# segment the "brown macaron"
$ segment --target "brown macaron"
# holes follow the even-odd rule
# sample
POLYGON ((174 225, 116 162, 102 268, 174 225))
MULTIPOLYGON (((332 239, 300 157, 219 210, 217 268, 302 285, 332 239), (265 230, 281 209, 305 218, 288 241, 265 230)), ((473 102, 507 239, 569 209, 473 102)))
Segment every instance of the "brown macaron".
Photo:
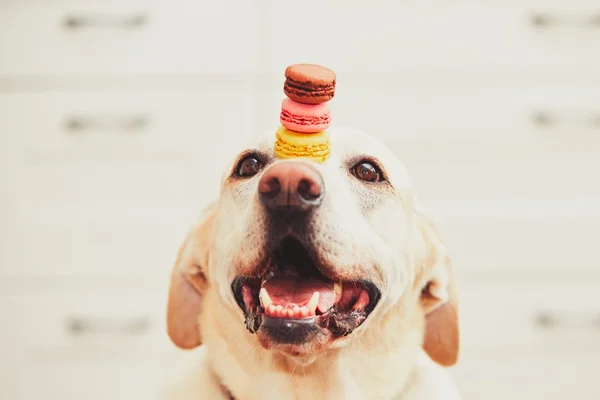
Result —
POLYGON ((295 64, 287 67, 285 73, 286 80, 284 84, 284 92, 290 99, 300 103, 309 104, 320 104, 328 101, 333 98, 335 93, 336 75, 333 71, 320 65, 310 64, 295 64))

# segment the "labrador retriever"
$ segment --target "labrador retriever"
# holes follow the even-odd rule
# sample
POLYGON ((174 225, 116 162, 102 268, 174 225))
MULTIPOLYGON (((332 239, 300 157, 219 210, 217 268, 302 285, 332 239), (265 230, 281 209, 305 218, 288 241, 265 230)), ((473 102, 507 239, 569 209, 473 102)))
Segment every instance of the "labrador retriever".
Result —
POLYGON ((459 351, 459 337, 456 282, 452 264, 434 221, 422 210, 405 167, 389 149, 374 138, 353 128, 331 129, 331 157, 321 165, 304 159, 278 159, 273 152, 274 136, 271 132, 255 140, 250 146, 235 150, 222 178, 219 200, 207 207, 181 247, 172 272, 167 306, 167 331, 173 343, 181 349, 197 349, 200 364, 169 398, 176 399, 279 399, 375 399, 428 400, 460 398, 444 367, 455 365, 459 351))

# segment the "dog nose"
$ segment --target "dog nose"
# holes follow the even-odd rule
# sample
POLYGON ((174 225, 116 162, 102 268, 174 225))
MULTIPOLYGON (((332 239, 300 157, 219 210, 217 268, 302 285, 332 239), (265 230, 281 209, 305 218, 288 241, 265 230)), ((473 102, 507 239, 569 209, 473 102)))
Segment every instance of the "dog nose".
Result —
POLYGON ((306 212, 317 206, 321 203, 324 193, 324 183, 320 174, 315 167, 308 164, 297 162, 285 162, 274 165, 264 173, 259 182, 258 187, 259 194, 262 202, 268 209, 275 211, 306 212))

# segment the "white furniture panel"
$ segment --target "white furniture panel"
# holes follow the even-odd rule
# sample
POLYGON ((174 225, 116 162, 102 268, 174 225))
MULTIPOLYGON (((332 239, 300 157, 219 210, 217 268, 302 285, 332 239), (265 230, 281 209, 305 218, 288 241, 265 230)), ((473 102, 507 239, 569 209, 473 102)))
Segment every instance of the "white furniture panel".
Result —
POLYGON ((2 346, 0 353, 0 368, 5 384, 0 385, 0 397, 13 400, 45 398, 78 399, 128 399, 137 398, 158 399, 168 385, 173 371, 185 360, 185 356, 175 348, 166 335, 165 320, 167 280, 164 287, 141 288, 130 285, 127 289, 95 286, 91 293, 70 289, 60 291, 58 286, 52 290, 43 289, 34 293, 26 288, 21 288, 22 294, 15 290, 0 297, 0 315, 3 321, 2 346))
POLYGON ((577 278, 576 268, 573 268, 574 278, 570 281, 550 281, 542 270, 538 272, 539 277, 534 280, 535 285, 529 284, 515 272, 511 274, 511 288, 506 288, 506 281, 495 283, 491 281, 467 282, 460 284, 460 296, 459 300, 462 350, 466 362, 476 357, 496 355, 500 358, 517 355, 526 356, 558 355, 577 356, 600 356, 600 344, 597 339, 600 329, 600 299, 597 295, 597 286, 592 282, 586 282, 577 278))
POLYGON ((562 73, 566 70, 592 72, 600 69, 600 55, 596 50, 600 45, 600 38, 597 34, 597 10, 585 3, 574 3, 558 8, 528 5, 520 2, 473 2, 457 8, 456 4, 411 2, 406 4, 395 2, 360 2, 320 1, 313 0, 300 2, 280 1, 271 3, 268 16, 269 57, 268 71, 281 74, 286 65, 300 61, 313 62, 329 66, 339 73, 340 84, 348 73, 393 73, 406 72, 418 74, 433 72, 444 73, 517 72, 521 73, 544 72, 562 73), (319 18, 314 18, 313 9, 319 9, 319 18), (296 23, 299 29, 292 29, 296 23))
POLYGON ((65 211, 93 206, 134 207, 139 208, 161 205, 183 205, 188 201, 201 201, 203 191, 209 192, 219 184, 222 169, 230 161, 222 156, 232 143, 246 140, 256 131, 255 100, 250 86, 210 85, 202 91, 151 91, 36 93, 16 93, 0 94, 0 128, 6 156, 2 161, 10 171, 3 183, 13 211, 23 216, 47 212, 53 219, 57 212, 67 219, 65 211), (202 171, 211 170, 216 172, 200 176, 194 175, 196 169, 202 171))
MULTIPOLYGON (((538 212, 545 209, 552 210, 548 206, 554 204, 561 207, 561 202, 572 200, 589 205, 588 209, 598 210, 598 203, 592 200, 600 197, 600 158, 593 144, 586 148, 564 145, 564 150, 557 146, 549 147, 531 146, 521 149, 487 146, 413 148, 399 144, 392 147, 407 166, 418 194, 429 202, 450 201, 468 201, 472 203, 504 204, 524 201, 530 204, 538 202, 538 212)), ((564 208, 559 213, 566 215, 583 211, 564 208)))
POLYGON ((592 400, 598 398, 600 394, 600 384, 597 378, 597 371, 598 355, 582 356, 559 355, 557 356, 541 354, 522 356, 515 352, 503 356, 497 354, 492 357, 484 358, 458 366, 452 373, 463 399, 468 400, 503 400, 507 399, 516 400, 561 400, 575 396, 580 399, 592 400))
MULTIPOLYGON (((55 352, 76 352, 83 349, 100 353, 111 346, 123 346, 120 352, 127 353, 143 352, 148 355, 168 353, 172 346, 167 338, 165 328, 166 302, 168 286, 168 279, 161 287, 157 283, 150 287, 131 285, 127 288, 95 285, 87 293, 81 289, 87 286, 83 281, 80 289, 69 287, 68 281, 64 282, 65 288, 61 290, 60 280, 54 279, 55 287, 42 289, 37 292, 21 287, 22 295, 14 287, 2 294, 2 302, 1 311, 4 318, 12 323, 5 326, 5 333, 25 343, 31 353, 41 355, 50 355, 55 352)), ((164 271, 170 271, 171 267, 166 267, 164 271)), ((89 289, 91 280, 86 283, 89 289)), ((168 273, 159 275, 168 277, 168 273)))
POLYGON ((498 269, 494 271, 468 270, 459 270, 459 315, 461 334, 461 346, 459 362, 450 372, 454 377, 464 399, 484 399, 503 400, 508 398, 521 400, 542 399, 561 400, 575 395, 582 399, 596 399, 600 393, 600 383, 597 379, 596 367, 600 352, 598 337, 600 330, 600 299, 597 295, 598 270, 588 270, 584 274, 568 266, 561 271, 535 270, 524 268, 512 270, 498 269))
POLYGON ((7 238, 8 250, 5 256, 5 263, 0 270, 1 275, 16 276, 50 276, 54 275, 93 276, 112 276, 116 279, 143 274, 154 275, 172 267, 179 247, 198 213, 183 215, 174 208, 157 210, 163 220, 171 218, 170 222, 150 221, 135 221, 115 222, 110 220, 104 223, 99 220, 88 223, 65 222, 61 223, 30 223, 22 222, 12 230, 11 236, 7 238))
POLYGON ((253 134, 256 123, 251 85, 229 86, 217 83, 201 91, 133 91, 41 93, 0 93, 0 117, 6 178, 2 180, 3 203, 7 207, 1 271, 10 275, 53 274, 124 274, 161 268, 171 263, 183 235, 205 205, 217 197, 222 171, 229 161, 231 144, 245 141, 253 134))
POLYGON ((127 2, 123 3, 83 2, 34 2, 0 3, 0 75, 65 77, 90 76, 169 74, 218 74, 255 72, 258 66, 256 9, 251 2, 231 0, 220 2, 127 2), (244 35, 235 34, 242 31, 244 35))
POLYGON ((520 270, 530 268, 542 272, 549 269, 568 269, 576 273, 578 269, 600 269, 600 261, 597 255, 596 245, 600 224, 600 217, 563 218, 541 217, 528 218, 525 216, 517 217, 495 216, 497 217, 480 218, 476 217, 466 218, 438 217, 440 228, 457 266, 461 268, 484 269, 520 270))
POLYGON ((78 164, 74 163, 53 165, 28 166, 15 173, 18 182, 16 194, 20 200, 18 205, 20 213, 25 220, 30 212, 36 214, 46 212, 50 214, 84 206, 115 207, 117 211, 119 207, 143 207, 155 205, 172 206, 185 204, 191 200, 187 188, 189 184, 189 167, 184 161, 177 161, 148 163, 138 162, 84 163, 78 164))
POLYGON ((7 143, 13 147, 13 151, 25 156, 36 157, 31 161, 35 163, 41 158, 74 159, 111 159, 113 154, 125 154, 127 159, 138 158, 140 153, 175 154, 189 154, 194 151, 208 154, 228 139, 242 140, 252 135, 256 125, 256 96, 251 82, 237 83, 225 80, 208 83, 196 90, 174 89, 116 89, 104 91, 28 92, 0 93, 0 127, 7 143))
MULTIPOLYGON (((330 103, 334 123, 339 126, 351 126, 366 131, 387 143, 428 143, 472 145, 477 144, 523 145, 553 143, 593 143, 600 152, 600 84, 591 84, 583 80, 576 83, 555 82, 551 85, 514 83, 508 84, 466 84, 463 80, 455 83, 415 82, 404 81, 399 75, 395 78, 374 79, 370 84, 364 78, 352 77, 346 80, 339 79, 335 97, 330 103)), ((278 123, 283 91, 283 78, 273 77, 263 90, 262 96, 264 102, 260 114, 260 126, 265 129, 278 123)))

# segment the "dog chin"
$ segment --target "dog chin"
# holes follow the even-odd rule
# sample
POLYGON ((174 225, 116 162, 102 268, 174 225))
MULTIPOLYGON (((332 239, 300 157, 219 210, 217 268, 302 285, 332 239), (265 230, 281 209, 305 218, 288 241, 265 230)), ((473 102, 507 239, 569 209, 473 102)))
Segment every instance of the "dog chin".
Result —
POLYGON ((290 320, 272 320, 267 318, 256 333, 258 341, 262 347, 268 350, 274 350, 305 362, 309 359, 330 348, 334 341, 334 338, 331 332, 314 324, 306 324, 306 322, 290 320))

